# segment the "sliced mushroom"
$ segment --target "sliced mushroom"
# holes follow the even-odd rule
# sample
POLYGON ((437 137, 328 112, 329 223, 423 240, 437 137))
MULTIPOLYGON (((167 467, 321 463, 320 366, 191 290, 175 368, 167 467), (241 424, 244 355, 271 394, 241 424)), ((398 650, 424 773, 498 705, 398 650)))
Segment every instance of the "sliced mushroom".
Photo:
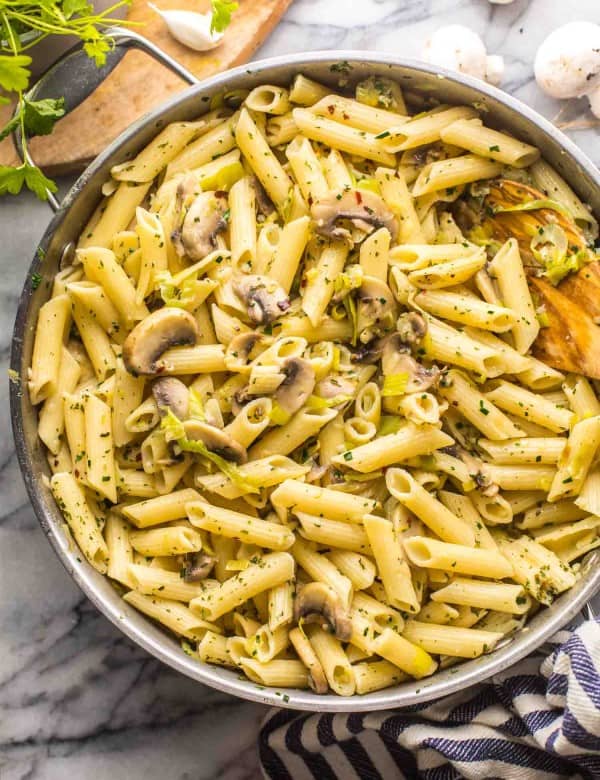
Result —
POLYGON ((186 437, 193 441, 201 441, 209 451, 221 457, 226 460, 239 464, 246 462, 248 458, 246 449, 238 442, 223 430, 196 419, 185 420, 183 424, 186 437))
POLYGON ((205 553, 199 553, 190 553, 184 557, 184 566, 182 572, 182 578, 187 583, 198 582, 207 578, 211 572, 217 559, 205 553))
POLYGON ((187 419, 189 412, 189 393, 188 389, 184 383, 174 377, 163 377, 154 381, 152 385, 152 394, 156 402, 159 412, 163 417, 169 409, 180 420, 187 419))
POLYGON ((348 220, 354 227, 369 233, 376 229, 383 227, 388 228, 393 240, 396 238, 398 230, 397 222, 393 214, 380 196, 367 190, 351 190, 340 193, 332 193, 314 203, 311 208, 311 215, 316 224, 316 229, 318 233, 327 237, 351 241, 352 239, 350 230, 339 223, 348 220))
POLYGON ((255 192, 256 202, 261 213, 266 217, 270 216, 271 214, 275 212, 275 206, 268 196, 264 188, 256 176, 251 176, 251 180, 252 186, 255 192))
POLYGON ((341 396, 354 396, 356 389, 356 381, 341 374, 334 374, 326 377, 317 384, 316 389, 316 393, 320 398, 331 399, 341 396))
POLYGON ((227 346, 226 355, 226 363, 232 359, 236 362, 232 363, 231 370, 235 370, 239 371, 243 367, 249 368, 248 365, 252 359, 256 357, 261 350, 255 350, 255 348, 265 341, 265 337, 261 334, 254 331, 239 334, 232 339, 227 346))
POLYGON ((248 316, 252 322, 263 325, 268 324, 284 314, 290 308, 290 302, 287 294, 279 284, 268 276, 260 275, 243 275, 234 280, 233 286, 234 290, 247 307, 248 316))
POLYGON ((436 365, 427 369, 412 357, 397 333, 387 339, 383 349, 382 360, 382 370, 385 376, 404 374, 408 376, 405 393, 424 392, 434 385, 438 380, 440 372, 436 365))
POLYGON ((181 256, 186 256, 193 261, 200 261, 216 247, 216 235, 225 229, 227 225, 224 216, 228 208, 227 200, 223 193, 210 191, 202 192, 194 197, 189 206, 185 209, 185 201, 188 196, 186 190, 189 186, 189 180, 187 176, 178 187, 178 201, 181 205, 181 212, 185 211, 180 228, 171 235, 177 253, 181 256))
POLYGON ((306 622, 326 622, 337 638, 342 641, 348 641, 352 633, 352 626, 350 616, 337 592, 327 585, 320 582, 311 582, 301 589, 295 600, 294 614, 296 622, 302 619, 306 622))
POLYGON ((479 458, 473 455, 466 449, 458 445, 455 445, 450 448, 452 450, 451 454, 461 460, 469 470, 469 474, 475 482, 481 494, 487 497, 493 497, 499 493, 499 486, 492 479, 485 463, 479 458))
POLYGON ((140 321, 127 337, 123 345, 123 360, 127 371, 134 376, 147 375, 155 375, 165 368, 159 364, 158 359, 168 349, 175 346, 188 345, 195 345, 198 335, 198 326, 196 321, 190 313, 182 309, 174 307, 163 307, 140 321))
POLYGON ((290 357, 283 361, 281 368, 285 378, 273 396, 274 401, 288 414, 292 414, 302 407, 312 392, 315 386, 315 372, 308 360, 296 357, 290 357))
POLYGON ((411 348, 421 343, 427 334, 427 323, 424 317, 417 312, 408 312, 401 315, 398 319, 396 324, 397 334, 401 343, 411 348))
POLYGON ((382 339, 373 338, 368 342, 364 344, 360 344, 351 354, 351 359, 353 363, 366 363, 364 364, 376 363, 381 357, 384 343, 382 339))
POLYGON ((357 328, 363 343, 370 341, 375 336, 383 335, 392 329, 397 306, 395 299, 388 285, 376 277, 366 277, 357 292, 357 328))

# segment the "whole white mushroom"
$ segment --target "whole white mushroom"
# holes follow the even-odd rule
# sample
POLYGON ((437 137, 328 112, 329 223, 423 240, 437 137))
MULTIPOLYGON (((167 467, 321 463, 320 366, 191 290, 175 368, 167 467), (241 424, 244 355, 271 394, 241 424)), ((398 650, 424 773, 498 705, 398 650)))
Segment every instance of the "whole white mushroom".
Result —
POLYGON ((501 56, 488 56, 485 45, 479 35, 471 29, 462 25, 455 24, 440 28, 426 41, 421 57, 427 62, 434 65, 467 74, 486 81, 494 85, 498 85, 502 78, 504 70, 504 63, 501 56))
POLYGON ((550 34, 543 42, 537 52, 534 65, 535 77, 540 88, 551 97, 562 99, 587 96, 591 109, 595 116, 600 117, 600 25, 589 22, 578 21, 563 25, 550 34))

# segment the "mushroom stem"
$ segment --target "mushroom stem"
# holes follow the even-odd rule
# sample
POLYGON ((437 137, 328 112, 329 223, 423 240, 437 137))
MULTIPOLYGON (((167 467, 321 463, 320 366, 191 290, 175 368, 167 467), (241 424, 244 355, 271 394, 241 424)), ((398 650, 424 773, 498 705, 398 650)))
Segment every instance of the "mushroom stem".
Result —
POLYGON ((307 622, 325 622, 340 641, 348 641, 352 633, 351 619, 347 609, 343 605, 340 595, 329 586, 319 582, 311 582, 303 587, 296 597, 294 611, 296 623, 303 619, 307 622))

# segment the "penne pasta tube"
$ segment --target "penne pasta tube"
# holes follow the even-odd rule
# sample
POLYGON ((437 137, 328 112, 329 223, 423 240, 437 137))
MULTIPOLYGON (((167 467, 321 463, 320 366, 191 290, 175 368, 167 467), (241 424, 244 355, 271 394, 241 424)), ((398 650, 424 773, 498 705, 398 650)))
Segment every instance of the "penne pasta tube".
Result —
POLYGON ((185 582, 180 573, 167 570, 152 566, 145 566, 131 563, 128 568, 128 576, 132 589, 144 594, 187 603, 193 598, 201 594, 206 587, 205 583, 197 583, 185 582))
POLYGON ((473 532, 475 540, 475 546, 490 549, 496 550, 497 546, 490 533, 483 522, 482 517, 477 510, 472 501, 473 493, 469 496, 453 493, 441 489, 438 493, 438 497, 445 507, 469 526, 473 532))
POLYGON ((581 420, 574 425, 571 431, 558 463, 558 467, 548 494, 548 501, 552 502, 564 497, 577 496, 581 490, 600 444, 600 415, 581 420))
POLYGON ((472 382, 459 371, 452 369, 441 380, 439 386, 439 393, 466 419, 487 437, 491 440, 496 441, 508 440, 523 436, 524 432, 507 417, 487 396, 480 392, 472 382))
POLYGON ((556 468, 551 465, 502 465, 488 464, 487 470, 490 480, 499 486, 501 490, 523 490, 527 491, 548 490, 556 473, 556 468))
POLYGON ((424 353, 429 359, 452 364, 474 372, 483 377, 496 377, 504 371, 504 363, 501 353, 495 349, 475 340, 468 335, 428 316, 428 330, 427 337, 423 344, 424 353))
POLYGON ((457 146, 482 157, 489 158, 498 162, 518 168, 527 168, 539 158, 541 152, 535 147, 518 140, 504 133, 484 127, 480 119, 459 119, 441 130, 440 137, 445 143, 457 146))
POLYGON ((431 597, 435 602, 439 602, 484 608, 512 614, 523 614, 531 608, 532 602, 520 585, 456 577, 447 585, 434 592, 431 597))
POLYGON ((474 118, 478 115, 475 110, 469 107, 447 107, 441 106, 418 117, 412 118, 398 127, 391 129, 388 135, 383 140, 382 145, 390 151, 396 152, 411 149, 438 141, 442 130, 458 120, 466 118, 474 118))
POLYGON ((107 573, 110 578, 130 588, 135 588, 129 567, 133 562, 133 549, 129 540, 130 526, 128 522, 114 512, 109 512, 104 529, 104 536, 108 553, 108 564, 107 573))
POLYGON ((55 499, 64 516, 70 530, 83 553, 90 564, 101 573, 107 573, 108 555, 108 548, 88 503, 83 489, 70 473, 55 473, 50 480, 50 486, 55 499))
POLYGON ((365 104, 353 99, 334 94, 330 94, 322 98, 316 103, 312 105, 311 109, 316 115, 329 118, 341 123, 349 125, 355 128, 376 134, 380 134, 387 129, 397 127, 407 121, 407 117, 401 114, 365 104))
POLYGON ((130 542, 134 550, 147 557, 181 555, 202 550, 202 536, 192 528, 182 525, 177 526, 173 525, 167 527, 148 530, 131 531, 129 536, 130 542))
POLYGON ((377 140, 375 134, 366 132, 347 125, 341 124, 331 119, 315 115, 311 110, 296 107, 293 111, 293 119, 302 134, 314 141, 326 144, 334 149, 363 157, 383 164, 387 166, 393 166, 395 161, 394 155, 384 150, 381 141, 377 140))
POLYGON ((386 628, 375 638, 371 644, 373 651, 406 673, 417 679, 429 676, 437 670, 437 663, 428 653, 404 637, 397 634, 390 628, 386 628))
POLYGON ((520 387, 513 383, 502 380, 496 382, 491 390, 486 393, 486 397, 500 408, 518 417, 535 423, 556 433, 561 433, 568 430, 573 419, 573 413, 569 410, 556 406, 553 402, 545 400, 542 396, 520 387))
POLYGON ((526 438, 506 439, 500 443, 484 439, 478 439, 478 445, 494 464, 504 465, 541 463, 546 464, 557 464, 567 443, 567 439, 559 437, 546 437, 544 438, 526 438))
POLYGON ((201 498, 197 491, 191 488, 185 488, 169 494, 133 504, 126 505, 121 508, 122 514, 138 528, 144 528, 186 518, 186 504, 197 501, 201 498))
POLYGON ((489 265, 489 273, 498 285, 503 304, 518 315, 518 322, 511 330, 514 340, 515 347, 520 354, 525 354, 537 336, 540 328, 536 315, 535 309, 524 271, 517 241, 511 237, 497 253, 489 265))
POLYGON ((485 302, 471 296, 467 296, 444 290, 434 290, 430 289, 418 293, 414 299, 419 306, 435 316, 486 330, 497 332, 504 332, 510 330, 516 322, 517 317, 510 309, 485 302))
POLYGON ((339 569, 341 573, 349 579, 356 590, 363 590, 369 588, 373 583, 377 572, 377 568, 372 559, 362 554, 346 550, 335 549, 327 554, 327 558, 339 569))
POLYGON ((351 581, 325 556, 317 552, 309 542, 297 537, 292 550, 293 555, 299 566, 316 582, 323 582, 334 590, 340 597, 346 607, 352 602, 353 588, 351 581))
POLYGON ((189 347, 173 347, 164 352, 160 360, 163 375, 181 375, 214 373, 226 370, 224 359, 225 351, 221 344, 212 344, 189 347))
POLYGON ((305 629, 311 645, 324 673, 331 690, 341 696, 352 696, 355 691, 355 682, 352 668, 345 652, 340 642, 336 637, 317 626, 309 625, 305 629))
POLYGON ((302 291, 302 308, 313 327, 318 328, 334 293, 335 279, 342 273, 348 254, 348 246, 340 241, 330 241, 322 248, 315 266, 311 271, 310 276, 305 276, 306 283, 302 291))
POLYGON ((329 94, 330 90, 328 87, 306 77, 302 74, 297 74, 293 79, 289 95, 290 101, 299 105, 306 106, 310 106, 329 94))
POLYGON ((600 468, 594 467, 588 473, 582 487, 579 495, 575 500, 575 504, 581 509, 594 515, 600 516, 600 468))
POLYGON ((339 491, 295 480, 290 479, 284 481, 271 495, 271 502, 276 507, 291 509, 296 513, 298 511, 318 517, 326 516, 332 520, 359 522, 368 514, 374 511, 379 503, 375 500, 339 491))
POLYGON ((412 512, 439 537, 444 540, 459 545, 465 545, 471 548, 475 543, 475 537, 471 528, 429 493, 405 470, 398 468, 391 468, 386 471, 386 484, 390 493, 404 506, 412 512))
POLYGON ((398 226, 398 233, 397 240, 401 243, 417 243, 425 240, 411 194, 403 177, 395 172, 394 168, 378 167, 375 172, 375 179, 381 191, 382 197, 395 216, 398 226))
POLYGON ((396 433, 380 436, 365 444, 344 452, 332 458, 332 463, 345 466, 362 473, 367 473, 415 456, 429 453, 437 449, 453 444, 453 440, 449 436, 433 426, 425 425, 417 426, 413 423, 409 422, 396 433))
POLYGON ((186 506, 186 511, 188 518, 194 527, 216 534, 232 538, 236 538, 245 543, 254 544, 274 550, 287 550, 294 542, 294 533, 284 526, 264 520, 210 504, 204 501, 197 501, 186 506))
POLYGON ((190 601, 190 607, 194 612, 214 621, 223 615, 239 606, 249 599, 282 583, 292 580, 294 576, 294 559, 288 553, 280 552, 266 555, 260 559, 258 563, 251 564, 243 571, 222 583, 216 588, 190 601))
POLYGON ((401 542, 394 532, 392 523, 387 519, 371 515, 364 518, 364 526, 377 566, 379 576, 384 586, 388 604, 405 612, 414 613, 419 611, 420 605, 413 584, 410 569, 406 560, 401 542))
POLYGON ((362 695, 380 690, 402 682, 408 679, 407 675, 400 670, 397 666, 385 660, 373 661, 357 663, 352 666, 356 687, 356 693, 362 695))
POLYGON ((311 437, 316 435, 321 429, 337 415, 337 411, 333 409, 312 409, 305 407, 294 414, 288 422, 282 426, 272 429, 262 436, 260 440, 253 445, 248 454, 251 460, 266 458, 275 455, 287 455, 311 437))
MULTIPOLYGON (((198 656, 202 662, 226 666, 234 666, 236 665, 228 649, 228 639, 220 634, 207 629, 204 635, 198 643, 197 648, 198 656)), ((206 621, 199 621, 203 623, 206 621)))
MULTIPOLYGON (((485 253, 473 253, 462 258, 454 260, 449 260, 440 264, 431 265, 422 269, 408 272, 408 279, 415 287, 430 290, 436 290, 454 286, 467 281, 485 265, 485 253)), ((466 324, 474 325, 474 321, 466 324)))
POLYGON ((557 594, 573 586, 575 582, 575 577, 568 565, 564 563, 551 551, 531 538, 524 535, 513 539, 501 534, 496 534, 495 539, 501 552, 505 559, 513 568, 512 578, 540 603, 550 605, 557 594))
POLYGON ((255 659, 261 663, 267 663, 284 651, 285 651, 289 644, 289 636, 287 627, 280 627, 272 631, 267 624, 259 627, 254 635, 249 637, 245 641, 245 654, 255 659))
POLYGON ((308 671, 302 662, 295 660, 275 659, 265 663, 261 663, 257 660, 245 657, 241 657, 239 665, 249 679, 259 685, 277 688, 309 688, 309 676, 308 671))
MULTIPOLYGON (((269 628, 273 631, 280 627, 289 625, 293 620, 293 611, 294 585, 290 582, 285 582, 270 589, 268 597, 268 622, 269 628)), ((292 639, 291 632, 290 633, 290 640, 292 639)))
POLYGON ((404 541, 404 548, 409 559, 416 566, 427 568, 439 569, 456 574, 470 574, 476 576, 500 579, 513 576, 513 566, 500 552, 489 549, 474 548, 456 544, 452 544, 424 537, 414 536, 404 541))
POLYGON ((165 174, 165 183, 177 175, 197 168, 227 153, 235 147, 236 141, 234 134, 239 115, 235 114, 216 124, 198 138, 190 143, 177 155, 169 162, 165 174))
POLYGON ((301 534, 306 538, 324 545, 360 553, 372 553, 367 535, 360 525, 347 523, 340 521, 327 519, 321 516, 317 517, 293 510, 301 523, 301 534))
POLYGON ((424 167, 413 185, 412 194, 415 197, 485 179, 494 178, 502 172, 502 164, 491 161, 472 154, 462 156, 429 163, 424 167))
POLYGON ((202 640, 205 635, 210 632, 217 636, 220 629, 215 625, 199 618, 187 607, 177 601, 148 595, 132 590, 125 594, 123 598, 126 602, 148 616, 162 624, 177 634, 198 642, 202 640))
POLYGON ((29 370, 28 383, 29 396, 32 404, 36 405, 56 391, 63 344, 71 322, 70 311, 70 298, 66 295, 59 295, 42 305, 38 314, 31 366, 29 370))
POLYGON ((235 139, 245 158, 274 204, 282 211, 287 202, 292 188, 292 182, 275 156, 247 110, 243 108, 235 127, 235 139))
POLYGON ((178 122, 169 124, 132 160, 111 167, 111 176, 118 181, 138 182, 151 182, 172 159, 177 156, 204 127, 205 123, 202 119, 197 122, 178 122))
POLYGON ((474 658, 492 650, 503 635, 498 632, 482 631, 478 629, 423 623, 411 619, 406 625, 403 636, 409 641, 427 652, 454 657, 474 658))

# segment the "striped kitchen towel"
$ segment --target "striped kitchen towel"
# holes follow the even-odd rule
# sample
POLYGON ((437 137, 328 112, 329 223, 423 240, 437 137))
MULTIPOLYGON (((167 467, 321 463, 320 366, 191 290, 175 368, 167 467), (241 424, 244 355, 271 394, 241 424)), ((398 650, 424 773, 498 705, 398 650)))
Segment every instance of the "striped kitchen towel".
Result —
POLYGON ((271 709, 261 729, 259 747, 264 776, 277 780, 393 780, 397 779, 454 780, 461 778, 480 780, 552 780, 566 777, 575 780, 600 780, 600 621, 588 620, 572 631, 561 631, 540 651, 483 684, 435 702, 397 710, 347 714, 313 714, 271 709))

